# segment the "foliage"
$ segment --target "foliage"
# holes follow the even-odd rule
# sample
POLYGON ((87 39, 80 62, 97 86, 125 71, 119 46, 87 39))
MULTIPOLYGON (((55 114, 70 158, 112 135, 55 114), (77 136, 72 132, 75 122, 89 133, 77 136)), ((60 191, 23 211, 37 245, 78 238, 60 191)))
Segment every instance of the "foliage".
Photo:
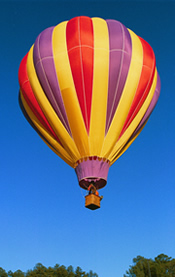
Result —
POLYGON ((2 268, 0 266, 0 277, 98 277, 98 275, 90 270, 88 274, 79 267, 76 268, 75 271, 71 265, 66 268, 65 266, 57 264, 53 267, 48 267, 48 268, 44 266, 40 263, 37 263, 33 269, 34 270, 29 270, 25 273, 20 270, 13 272, 11 270, 7 272, 2 268))
POLYGON ((8 276, 4 269, 0 267, 0 277, 8 277, 8 276))
POLYGON ((138 256, 135 258, 133 260, 134 265, 130 267, 128 271, 126 271, 126 275, 123 276, 126 277, 175 277, 175 259, 173 259, 164 254, 159 254, 154 260, 150 259, 147 259, 141 256, 138 256))

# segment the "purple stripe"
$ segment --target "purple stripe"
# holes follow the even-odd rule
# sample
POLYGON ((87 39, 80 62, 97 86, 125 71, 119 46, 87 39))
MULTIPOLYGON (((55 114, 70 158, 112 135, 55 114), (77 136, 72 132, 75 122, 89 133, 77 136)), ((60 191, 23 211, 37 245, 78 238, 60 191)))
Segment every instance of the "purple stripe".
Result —
POLYGON ((140 122, 138 126, 135 130, 131 138, 132 139, 139 131, 145 123, 149 118, 152 112, 155 107, 158 100, 160 94, 161 84, 159 74, 157 76, 157 82, 155 91, 153 97, 147 110, 145 114, 140 122))
POLYGON ((52 106, 59 118, 62 123, 69 133, 70 135, 71 133, 62 98, 59 86, 55 68, 54 61, 52 46, 52 35, 54 27, 50 27, 42 32, 37 38, 34 45, 34 49, 33 56, 35 68, 38 78, 43 89, 52 106))
POLYGON ((116 110, 122 93, 127 76, 131 60, 132 46, 130 35, 127 29, 124 25, 117 21, 113 20, 107 20, 109 35, 110 58, 109 63, 109 75, 108 98, 107 112, 106 125, 106 133, 107 133, 116 110))
POLYGON ((75 171, 77 175, 80 187, 87 189, 89 185, 93 182, 97 189, 99 189, 105 186, 107 182, 107 178, 110 165, 107 161, 103 161, 103 159, 99 160, 98 159, 93 159, 93 157, 90 158, 92 159, 83 160, 75 169, 75 171))

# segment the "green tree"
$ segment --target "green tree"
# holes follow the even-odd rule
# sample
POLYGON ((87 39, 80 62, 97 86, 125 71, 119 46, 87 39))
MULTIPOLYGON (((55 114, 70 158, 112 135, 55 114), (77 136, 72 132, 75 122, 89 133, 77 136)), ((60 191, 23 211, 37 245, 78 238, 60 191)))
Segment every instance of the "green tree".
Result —
POLYGON ((75 277, 73 266, 69 265, 71 266, 68 266, 67 270, 68 272, 68 276, 71 277, 75 277))
POLYGON ((1 267, 0 268, 0 277, 8 277, 8 275, 5 270, 1 267))
POLYGON ((58 277, 69 277, 69 275, 68 271, 67 271, 65 266, 61 265, 62 266, 57 267, 56 272, 55 270, 56 274, 55 276, 58 277))
POLYGON ((7 274, 8 276, 9 277, 13 276, 13 272, 10 270, 10 272, 9 270, 7 274))
MULTIPOLYGON (((13 272, 11 270, 6 273, 6 271, 2 268, 0 266, 0 277, 98 277, 98 275, 91 270, 87 273, 84 271, 79 267, 77 267, 75 271, 71 265, 66 268, 64 265, 61 265, 57 264, 53 267, 48 267, 48 268, 44 266, 40 263, 37 263, 33 269, 29 270, 28 269, 25 273, 20 270, 13 272)), ((174 266, 174 264, 172 264, 172 269, 174 266)))
POLYGON ((75 271, 75 277, 85 277, 85 271, 84 273, 80 267, 77 267, 75 271))
POLYGON ((168 256, 163 254, 159 254, 154 260, 150 259, 147 259, 141 256, 137 256, 137 257, 133 259, 133 265, 127 270, 125 275, 123 276, 126 277, 175 277, 175 260, 168 256))
POLYGON ((98 277, 98 276, 95 272, 94 274, 92 270, 91 269, 87 275, 89 277, 98 277))
POLYGON ((46 271, 47 275, 47 277, 57 276, 55 274, 54 268, 50 267, 48 267, 46 271))
POLYGON ((23 273, 21 270, 18 270, 13 273, 12 271, 8 272, 8 276, 15 277, 25 277, 24 271, 23 273))
POLYGON ((34 276, 41 277, 47 277, 47 268, 40 263, 37 263, 33 270, 28 270, 26 274, 26 277, 36 277, 34 276))

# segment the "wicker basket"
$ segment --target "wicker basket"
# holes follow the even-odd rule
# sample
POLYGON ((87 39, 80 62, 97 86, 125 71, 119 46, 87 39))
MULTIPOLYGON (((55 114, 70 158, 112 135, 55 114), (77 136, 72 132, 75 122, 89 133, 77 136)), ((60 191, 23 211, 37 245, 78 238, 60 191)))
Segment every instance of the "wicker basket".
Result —
POLYGON ((93 210, 100 208, 100 202, 101 198, 98 196, 94 194, 90 194, 86 196, 85 197, 85 207, 90 209, 93 210))

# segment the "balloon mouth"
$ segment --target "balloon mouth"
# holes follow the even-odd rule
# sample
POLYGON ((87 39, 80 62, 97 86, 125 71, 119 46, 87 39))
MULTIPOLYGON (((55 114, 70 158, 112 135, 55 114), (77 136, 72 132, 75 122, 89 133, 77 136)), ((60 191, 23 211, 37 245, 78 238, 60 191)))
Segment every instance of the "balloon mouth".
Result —
POLYGON ((100 189, 104 187, 105 186, 107 182, 107 178, 110 165, 110 164, 109 160, 96 157, 89 157, 85 159, 81 159, 77 164, 78 164, 76 168, 75 167, 75 171, 77 175, 80 187, 87 190, 90 184, 92 184, 97 188, 95 189, 100 189))
POLYGON ((90 184, 93 184, 96 188, 97 190, 102 188, 106 185, 107 181, 107 180, 100 178, 95 178, 89 177, 91 178, 85 178, 79 181, 79 183, 80 187, 87 190, 90 184))

